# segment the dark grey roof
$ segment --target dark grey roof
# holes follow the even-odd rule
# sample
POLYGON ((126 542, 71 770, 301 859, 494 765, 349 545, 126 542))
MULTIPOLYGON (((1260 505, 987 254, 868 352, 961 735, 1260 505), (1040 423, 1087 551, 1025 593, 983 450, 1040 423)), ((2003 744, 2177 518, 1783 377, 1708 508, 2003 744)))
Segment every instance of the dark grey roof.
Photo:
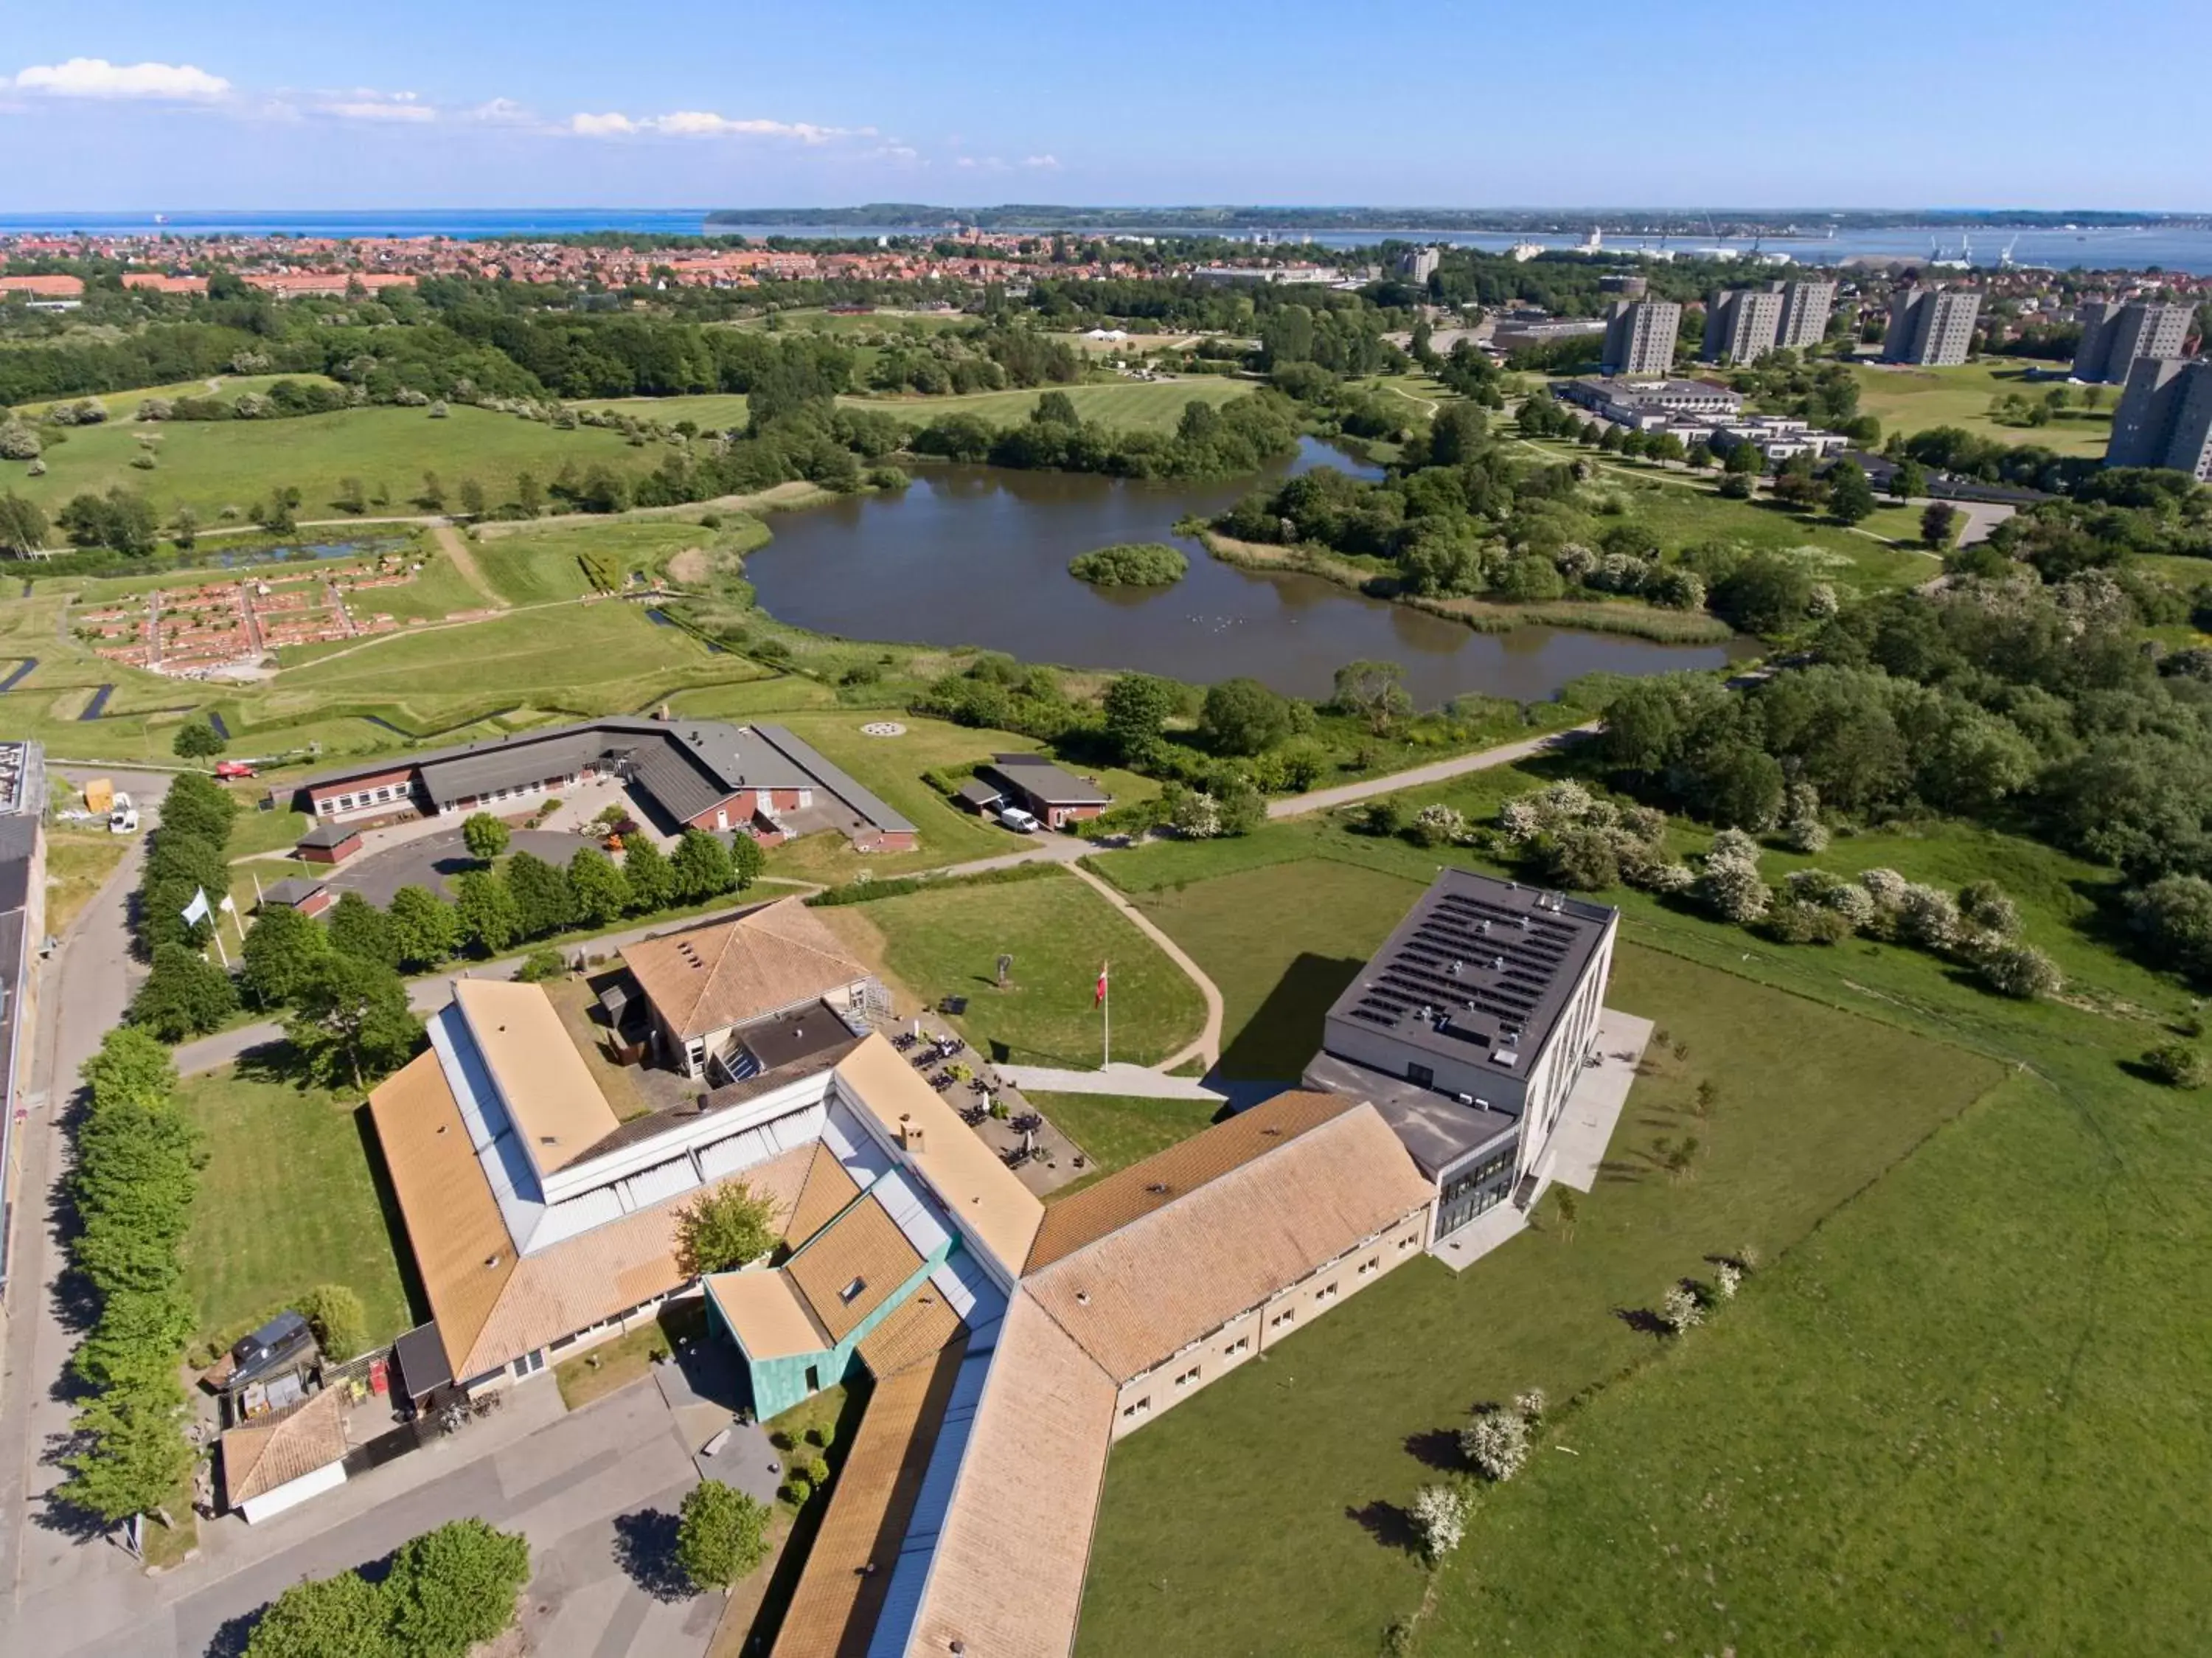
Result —
POLYGON ((28 902, 30 872, 41 826, 40 819, 31 814, 14 814, 0 817, 0 913, 26 909, 28 902))
POLYGON ((677 823, 685 823, 712 809, 732 792, 718 786, 676 747, 665 743, 641 743, 630 753, 632 779, 677 823))
POLYGON ((624 1122, 591 1147, 577 1161, 583 1162, 652 1139, 667 1131, 672 1124, 709 1115, 735 1107, 798 1081, 832 1069, 860 1045, 860 1039, 846 1031, 842 1039, 805 1055, 775 1070, 765 1070, 738 1082, 700 1093, 693 1105, 672 1110, 649 1112, 624 1122))
POLYGON ((818 1002, 808 1007, 779 1015, 739 1028, 734 1034, 757 1059, 763 1071, 775 1070, 833 1046, 842 1047, 851 1043, 854 1033, 826 1003, 818 1002))
POLYGON ((1003 789, 977 777, 963 785, 956 791, 955 799, 980 809, 994 805, 1003 799, 1003 789))
POLYGON ((1512 1140, 1522 1120, 1513 1115, 1462 1103, 1449 1096, 1322 1052, 1309 1064, 1302 1079, 1306 1088, 1370 1101, 1386 1121, 1426 1176, 1439 1181, 1449 1169, 1512 1140))
POLYGON ((261 903, 293 907, 324 888, 327 883, 319 878, 287 877, 265 886, 261 892, 261 903))
POLYGON ((1042 756, 1030 753, 995 753, 988 769, 1014 789, 1040 802, 1054 806, 1111 804, 1113 797, 1097 784, 1081 780, 1042 756))
POLYGON ((595 761, 608 747, 598 731, 581 727, 541 737, 531 733, 477 752, 417 765, 422 783, 433 802, 441 808, 462 800, 478 798, 502 789, 514 789, 578 771, 595 761))
POLYGON ((447 1385, 453 1380, 450 1362, 434 1320, 403 1333, 394 1345, 403 1384, 410 1399, 421 1399, 434 1389, 447 1385))
POLYGON ((358 827, 326 821, 319 821, 301 837, 299 844, 302 846, 326 849, 332 848, 358 837, 361 832, 358 827))
POLYGON ((1619 914, 1613 908, 1462 870, 1444 869, 1329 1011, 1328 1017, 1389 1033, 1412 1052, 1436 1055, 1510 1078, 1524 1079, 1619 914))
POLYGON ((918 833, 914 824, 794 734, 780 725, 763 724, 752 728, 759 738, 777 749, 858 814, 884 833, 918 833))

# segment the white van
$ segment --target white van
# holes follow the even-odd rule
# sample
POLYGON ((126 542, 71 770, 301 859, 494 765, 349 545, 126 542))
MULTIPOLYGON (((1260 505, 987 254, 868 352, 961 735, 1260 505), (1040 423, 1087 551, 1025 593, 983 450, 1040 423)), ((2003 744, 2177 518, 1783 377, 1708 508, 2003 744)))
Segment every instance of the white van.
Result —
POLYGON ((999 816, 1002 825, 1017 832, 1025 834, 1033 832, 1041 827, 1039 820, 1022 808, 1012 807, 1005 807, 1000 809, 999 816))
POLYGON ((139 826, 138 814, 128 793, 118 791, 114 795, 108 823, 111 832, 120 834, 136 834, 139 826))

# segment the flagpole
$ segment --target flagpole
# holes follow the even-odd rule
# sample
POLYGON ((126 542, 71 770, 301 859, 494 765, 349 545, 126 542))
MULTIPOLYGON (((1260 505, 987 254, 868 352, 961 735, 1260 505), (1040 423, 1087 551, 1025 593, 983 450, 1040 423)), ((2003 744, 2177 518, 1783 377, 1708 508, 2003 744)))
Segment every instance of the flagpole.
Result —
POLYGON ((1110 1068, 1110 972, 1109 964, 1102 966, 1102 1069, 1110 1068))

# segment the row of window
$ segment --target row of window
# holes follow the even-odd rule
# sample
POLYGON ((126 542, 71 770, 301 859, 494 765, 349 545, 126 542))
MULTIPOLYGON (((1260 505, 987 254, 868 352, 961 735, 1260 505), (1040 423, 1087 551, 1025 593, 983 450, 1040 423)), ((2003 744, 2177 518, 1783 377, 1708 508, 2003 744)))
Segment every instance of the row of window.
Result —
POLYGON ((332 810, 343 812, 367 808, 377 804, 408 798, 410 791, 404 784, 362 790, 354 794, 341 795, 321 803, 332 810))

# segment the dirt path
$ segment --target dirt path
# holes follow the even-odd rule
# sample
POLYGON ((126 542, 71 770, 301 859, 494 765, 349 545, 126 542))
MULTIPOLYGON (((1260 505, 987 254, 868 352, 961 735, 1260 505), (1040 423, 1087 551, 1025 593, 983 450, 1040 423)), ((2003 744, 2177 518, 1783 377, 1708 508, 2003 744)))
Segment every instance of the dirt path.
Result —
POLYGON ((1395 385, 1389 385, 1386 389, 1422 407, 1427 415, 1433 418, 1440 407, 1440 403, 1437 400, 1419 397, 1395 385))
POLYGON ((476 561, 465 539, 450 521, 440 521, 434 525, 432 533, 439 546, 453 561, 458 571, 495 609, 504 611, 511 608, 511 602, 492 586, 476 561))

